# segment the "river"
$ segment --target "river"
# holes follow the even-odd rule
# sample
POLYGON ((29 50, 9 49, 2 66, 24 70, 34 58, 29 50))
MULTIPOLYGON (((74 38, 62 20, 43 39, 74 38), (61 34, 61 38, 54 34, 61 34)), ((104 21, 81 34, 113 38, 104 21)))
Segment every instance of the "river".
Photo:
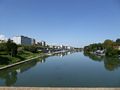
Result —
POLYGON ((83 52, 65 52, 67 53, 62 53, 54 55, 54 56, 39 58, 23 64, 7 69, 0 71, 0 86, 11 86, 30 87, 120 87, 120 59, 114 58, 108 58, 97 56, 84 54, 83 52))

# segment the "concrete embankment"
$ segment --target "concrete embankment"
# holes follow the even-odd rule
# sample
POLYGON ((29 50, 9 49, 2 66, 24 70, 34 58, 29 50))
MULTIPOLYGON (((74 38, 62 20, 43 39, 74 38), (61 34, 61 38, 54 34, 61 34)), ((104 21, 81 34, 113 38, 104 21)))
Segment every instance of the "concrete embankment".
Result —
POLYGON ((79 87, 75 88, 66 88, 60 87, 62 88, 57 88, 43 87, 0 87, 0 90, 120 90, 120 88, 77 88, 79 87))
POLYGON ((1 67, 0 66, 0 70, 6 69, 20 64, 31 61, 31 60, 35 59, 46 56, 50 56, 57 53, 64 52, 62 51, 57 51, 59 52, 46 53, 42 55, 37 56, 37 57, 32 58, 22 61, 12 64, 1 67))

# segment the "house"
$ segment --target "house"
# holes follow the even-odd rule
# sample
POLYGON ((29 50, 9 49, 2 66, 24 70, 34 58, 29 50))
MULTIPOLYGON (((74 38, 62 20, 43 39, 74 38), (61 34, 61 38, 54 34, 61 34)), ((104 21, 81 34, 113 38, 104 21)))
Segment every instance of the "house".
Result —
POLYGON ((114 46, 114 49, 120 50, 120 46, 114 46))

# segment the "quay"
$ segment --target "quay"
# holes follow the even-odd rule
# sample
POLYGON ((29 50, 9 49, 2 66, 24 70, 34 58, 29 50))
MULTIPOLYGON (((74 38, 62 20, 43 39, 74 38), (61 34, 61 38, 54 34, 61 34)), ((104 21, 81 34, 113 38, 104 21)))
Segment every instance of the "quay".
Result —
POLYGON ((20 64, 31 61, 31 60, 35 59, 46 56, 51 56, 51 55, 63 52, 67 52, 65 51, 56 51, 58 52, 46 53, 42 55, 40 55, 36 57, 32 58, 22 61, 12 64, 1 67, 0 66, 0 70, 6 69, 20 64))

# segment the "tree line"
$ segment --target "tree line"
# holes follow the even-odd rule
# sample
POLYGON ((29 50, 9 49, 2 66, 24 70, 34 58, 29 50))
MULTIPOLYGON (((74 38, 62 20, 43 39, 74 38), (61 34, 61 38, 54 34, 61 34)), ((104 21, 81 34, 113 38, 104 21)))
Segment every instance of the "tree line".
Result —
POLYGON ((4 54, 8 54, 8 55, 12 56, 12 57, 17 55, 17 50, 18 46, 9 39, 8 40, 6 43, 0 43, 0 52, 4 52, 4 54))
POLYGON ((17 56, 17 54, 23 50, 28 51, 34 53, 38 52, 37 51, 37 47, 33 45, 25 46, 27 45, 18 45, 11 40, 9 38, 8 41, 3 43, 0 43, 0 55, 9 55, 13 57, 17 56))
POLYGON ((105 56, 118 56, 120 53, 120 39, 118 39, 115 41, 108 39, 106 40, 102 43, 97 43, 91 44, 87 46, 84 47, 84 51, 85 53, 89 53, 94 52, 98 50, 104 50, 105 56))

